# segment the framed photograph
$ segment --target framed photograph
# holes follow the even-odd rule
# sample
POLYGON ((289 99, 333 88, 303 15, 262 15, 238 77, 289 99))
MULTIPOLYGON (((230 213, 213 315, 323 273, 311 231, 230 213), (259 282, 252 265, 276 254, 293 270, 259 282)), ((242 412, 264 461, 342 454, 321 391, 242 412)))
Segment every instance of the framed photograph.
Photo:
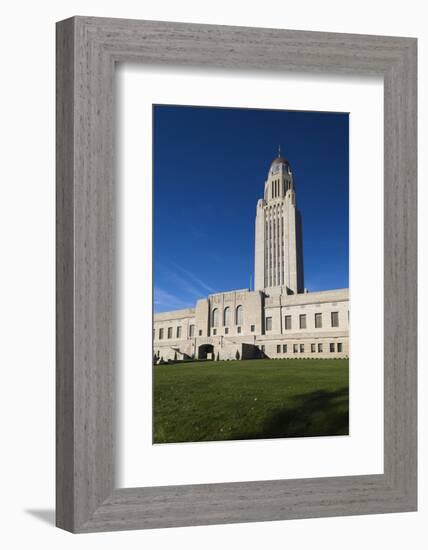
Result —
POLYGON ((154 203, 153 235, 154 278, 153 369, 153 443, 168 443, 349 435, 348 356, 349 352, 348 232, 348 155, 349 113, 341 113, 166 105, 153 105, 154 203), (274 139, 282 135, 287 144, 287 159, 278 144, 276 152, 274 139), (227 288, 235 280, 238 291, 227 288))
POLYGON ((57 526, 73 532, 86 532, 413 511, 417 508, 416 245, 416 39, 129 20, 75 17, 57 23, 57 526))

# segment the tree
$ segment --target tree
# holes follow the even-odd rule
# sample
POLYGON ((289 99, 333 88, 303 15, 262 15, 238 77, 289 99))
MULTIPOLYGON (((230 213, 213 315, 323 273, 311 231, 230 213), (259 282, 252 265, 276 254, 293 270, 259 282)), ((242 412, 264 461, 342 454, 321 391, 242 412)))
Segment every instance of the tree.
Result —
POLYGON ((177 361, 177 352, 175 351, 174 357, 174 361, 177 361))
POLYGON ((216 360, 219 361, 219 352, 217 352, 217 355, 216 360))
POLYGON ((239 360, 240 359, 240 355, 239 350, 237 350, 235 356, 236 360, 239 360))

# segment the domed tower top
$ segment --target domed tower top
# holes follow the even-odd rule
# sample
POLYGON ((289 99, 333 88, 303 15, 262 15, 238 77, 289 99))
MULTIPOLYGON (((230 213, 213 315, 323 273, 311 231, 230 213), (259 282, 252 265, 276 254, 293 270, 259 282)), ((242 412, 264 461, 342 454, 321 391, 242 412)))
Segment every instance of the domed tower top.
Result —
POLYGON ((269 176, 270 175, 274 173, 276 174, 279 173, 281 169, 286 173, 291 173, 291 167, 289 162, 286 158, 279 154, 277 157, 275 157, 271 164, 269 172, 269 176))
POLYGON ((289 161, 280 154, 278 154, 278 156, 273 159, 271 166, 272 166, 276 164, 283 164, 288 165, 289 163, 289 161))
POLYGON ((288 191, 294 191, 294 183, 290 164, 288 160, 283 156, 281 154, 280 148, 279 148, 277 157, 274 158, 270 166, 265 186, 264 198, 266 202, 273 199, 282 199, 286 196, 288 191))
POLYGON ((269 172, 269 176, 273 173, 279 173, 282 168, 285 172, 283 173, 287 173, 291 174, 291 167, 289 161, 282 155, 281 154, 281 148, 279 144, 278 149, 278 154, 273 160, 270 167, 269 172))

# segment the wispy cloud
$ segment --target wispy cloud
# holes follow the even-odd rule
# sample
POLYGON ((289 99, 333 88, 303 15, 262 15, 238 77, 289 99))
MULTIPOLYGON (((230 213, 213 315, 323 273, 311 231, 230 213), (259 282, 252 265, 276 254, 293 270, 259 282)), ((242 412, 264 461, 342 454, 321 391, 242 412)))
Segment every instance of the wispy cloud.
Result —
POLYGON ((189 304, 184 301, 179 297, 155 285, 154 290, 154 303, 155 307, 159 308, 176 309, 182 308, 189 307, 189 304))
POLYGON ((209 293, 213 293, 217 291, 200 278, 181 266, 172 262, 167 265, 159 266, 162 280, 161 284, 155 284, 154 293, 154 301, 155 309, 179 309, 189 307, 193 307, 197 299, 203 298, 209 293))
POLYGON ((174 263, 172 263, 173 266, 180 271, 189 279, 195 284, 202 289, 210 293, 214 293, 217 291, 202 280, 198 277, 184 268, 174 263))

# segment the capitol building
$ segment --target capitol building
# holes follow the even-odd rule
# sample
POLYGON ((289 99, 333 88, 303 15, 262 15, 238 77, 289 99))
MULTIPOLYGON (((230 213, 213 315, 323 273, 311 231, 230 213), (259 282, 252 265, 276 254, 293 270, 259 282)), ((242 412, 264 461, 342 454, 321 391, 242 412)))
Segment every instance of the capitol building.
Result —
POLYGON ((302 248, 302 228, 301 215, 297 207, 293 175, 289 162, 279 154, 272 162, 264 186, 264 198, 258 200, 255 223, 255 249, 254 290, 244 289, 215 293, 197 301, 196 307, 154 314, 153 352, 157 361, 195 359, 230 359, 315 357, 320 358, 349 357, 349 292, 348 288, 313 292, 308 292, 304 287, 304 270, 302 248))

